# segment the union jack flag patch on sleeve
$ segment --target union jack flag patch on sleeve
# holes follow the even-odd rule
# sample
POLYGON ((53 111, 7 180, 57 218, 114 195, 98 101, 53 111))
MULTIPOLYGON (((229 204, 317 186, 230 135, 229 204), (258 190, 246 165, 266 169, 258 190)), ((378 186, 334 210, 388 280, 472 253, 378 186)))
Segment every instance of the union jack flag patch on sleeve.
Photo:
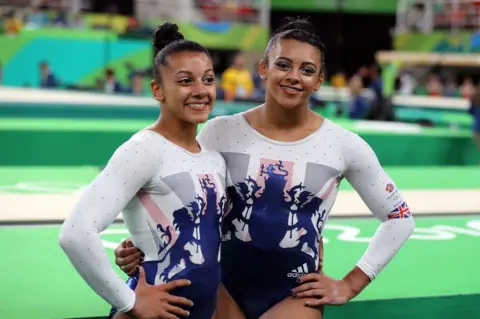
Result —
POLYGON ((405 202, 402 202, 402 203, 396 206, 396 207, 388 216, 389 219, 400 219, 409 218, 412 216, 410 211, 409 208, 405 202))

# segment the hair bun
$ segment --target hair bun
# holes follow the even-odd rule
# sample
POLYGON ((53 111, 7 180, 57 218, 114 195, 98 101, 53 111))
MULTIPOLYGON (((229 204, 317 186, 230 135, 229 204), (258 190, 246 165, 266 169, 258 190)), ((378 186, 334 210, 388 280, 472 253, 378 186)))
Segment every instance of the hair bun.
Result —
POLYGON ((153 46, 156 54, 169 44, 175 41, 179 40, 183 40, 184 38, 183 34, 178 31, 178 25, 170 22, 166 22, 161 25, 157 27, 153 35, 153 46))
POLYGON ((291 17, 287 17, 286 19, 285 17, 286 23, 274 31, 273 35, 275 35, 286 31, 295 30, 299 30, 307 32, 312 34, 315 35, 315 30, 311 22, 308 21, 308 17, 303 19, 298 17, 297 18, 291 17))

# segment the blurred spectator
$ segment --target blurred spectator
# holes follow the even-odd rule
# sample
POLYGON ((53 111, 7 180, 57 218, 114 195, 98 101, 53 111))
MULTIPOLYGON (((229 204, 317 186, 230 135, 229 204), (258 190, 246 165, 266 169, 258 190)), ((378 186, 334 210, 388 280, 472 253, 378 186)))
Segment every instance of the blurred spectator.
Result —
POLYGON ((387 92, 387 96, 384 96, 383 84, 381 74, 382 70, 381 70, 379 65, 374 64, 369 68, 370 82, 370 88, 373 92, 373 99, 372 103, 367 112, 366 118, 372 120, 391 121, 395 120, 394 108, 391 102, 393 92, 387 92))
POLYGON ((40 8, 36 7, 33 7, 31 13, 27 16, 26 23, 26 28, 33 29, 38 28, 43 26, 48 23, 47 22, 48 20, 46 15, 42 12, 40 8))
POLYGON ((126 30, 128 32, 132 32, 138 29, 139 28, 139 24, 137 18, 132 16, 133 17, 129 17, 128 20, 126 30))
POLYGON ((107 93, 118 93, 122 91, 122 88, 120 84, 117 80, 116 78, 115 71, 112 69, 107 69, 105 75, 106 73, 106 78, 105 82, 104 91, 107 93))
POLYGON ((361 77, 362 81, 362 86, 365 88, 369 87, 371 80, 370 82, 369 70, 367 67, 363 66, 358 69, 357 74, 358 75, 361 77))
POLYGON ((444 95, 447 97, 458 97, 459 93, 456 82, 455 83, 454 79, 448 79, 446 85, 445 84, 444 95))
POLYGON ((443 93, 443 86, 438 75, 434 73, 430 74, 427 80, 426 88, 428 96, 441 96, 443 93))
POLYGON ((201 8, 203 14, 206 19, 211 22, 218 22, 222 20, 223 20, 223 11, 221 0, 198 0, 194 1, 196 2, 195 6, 201 8))
POLYGON ((254 89, 252 94, 252 98, 259 99, 263 99, 265 95, 265 84, 263 80, 262 80, 258 71, 258 67, 259 63, 258 61, 254 66, 255 73, 254 71, 252 78, 253 76, 254 89))
POLYGON ((408 12, 406 16, 406 22, 409 28, 414 31, 421 32, 425 27, 425 4, 423 3, 414 3, 408 11, 408 12))
MULTIPOLYGON (((345 75, 342 71, 338 71, 340 72, 337 72, 332 76, 331 81, 332 86, 336 88, 342 88, 346 87, 346 79, 345 75)), ((363 82, 362 85, 363 87, 363 82)))
MULTIPOLYGON (((480 150, 480 85, 478 85, 476 89, 476 91, 473 96, 472 96, 470 105, 469 112, 473 117, 474 121, 473 122, 473 133, 479 152, 480 150)), ((480 161, 479 164, 480 166, 480 161)))
POLYGON ((73 20, 71 24, 71 27, 79 29, 83 29, 85 28, 85 24, 82 15, 79 13, 78 13, 74 15, 73 20))
POLYGON ((382 81, 380 74, 380 67, 375 64, 370 67, 369 71, 370 79, 370 87, 373 91, 376 98, 379 99, 383 98, 383 94, 382 81))
POLYGON ((131 61, 127 61, 125 64, 125 67, 128 73, 128 78, 130 82, 132 80, 134 76, 138 74, 138 72, 136 72, 135 68, 132 62, 131 61))
POLYGON ((241 1, 237 1, 237 6, 235 11, 236 15, 236 21, 248 23, 255 21, 255 14, 256 12, 252 5, 251 1, 247 0, 239 0, 241 1))
POLYGON ((351 98, 349 110, 349 117, 352 119, 362 119, 366 114, 368 106, 367 100, 361 95, 363 89, 362 80, 360 76, 356 75, 350 79, 349 88, 351 98))
POLYGON ((40 63, 40 87, 45 88, 54 88, 58 86, 58 83, 56 78, 54 74, 46 61, 44 61, 40 63))
POLYGON ((474 86, 472 78, 468 77, 463 81, 463 83, 460 87, 460 92, 462 97, 468 99, 470 99, 473 95, 475 91, 475 86, 474 86))
POLYGON ((68 11, 65 9, 58 9, 56 13, 56 15, 53 21, 54 25, 58 27, 67 27, 68 25, 68 11))
POLYGON ((234 57, 232 66, 226 69, 222 75, 221 86, 225 93, 225 100, 232 100, 235 98, 248 98, 252 94, 254 86, 252 74, 250 72, 245 66, 245 58, 243 53, 237 53, 234 57))
POLYGON ((398 94, 405 95, 412 95, 414 91, 417 84, 416 80, 410 71, 411 70, 404 70, 400 75, 399 79, 400 83, 400 88, 399 86, 398 94))
POLYGON ((136 72, 132 75, 131 80, 131 85, 128 91, 130 93, 133 95, 139 96, 144 95, 143 81, 144 79, 143 74, 139 72, 136 72))
POLYGON ((7 35, 14 35, 18 34, 21 30, 22 26, 22 24, 21 20, 17 18, 16 13, 14 10, 9 11, 5 16, 4 25, 4 30, 7 35))

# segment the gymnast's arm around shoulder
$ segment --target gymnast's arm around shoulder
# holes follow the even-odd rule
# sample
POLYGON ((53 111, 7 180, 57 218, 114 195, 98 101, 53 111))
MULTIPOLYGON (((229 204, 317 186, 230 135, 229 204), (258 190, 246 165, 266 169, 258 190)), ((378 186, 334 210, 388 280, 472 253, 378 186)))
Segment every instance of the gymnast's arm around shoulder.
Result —
POLYGON ((316 306, 324 304, 344 304, 358 295, 371 281, 375 279, 378 275, 397 253, 414 231, 415 225, 413 217, 400 191, 381 166, 372 148, 361 138, 357 135, 349 132, 344 143, 344 149, 346 161, 345 177, 360 196, 368 208, 381 222, 375 234, 366 251, 354 268, 341 280, 335 280, 323 274, 309 274, 302 277, 300 285, 295 289, 294 294, 298 297, 318 297, 317 301, 311 302, 306 306, 316 306))

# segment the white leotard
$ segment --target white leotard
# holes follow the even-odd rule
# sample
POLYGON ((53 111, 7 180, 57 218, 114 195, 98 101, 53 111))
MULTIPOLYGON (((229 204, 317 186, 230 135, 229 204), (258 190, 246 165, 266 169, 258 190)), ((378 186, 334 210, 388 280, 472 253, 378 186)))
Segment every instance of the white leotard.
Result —
MULTIPOLYGON (((145 261, 157 262, 147 272, 147 277, 155 278, 152 283, 162 283, 180 277, 188 277, 189 270, 200 269, 219 269, 220 222, 223 215, 226 200, 224 191, 226 170, 224 160, 218 152, 203 148, 199 154, 191 153, 173 144, 155 132, 145 130, 138 133, 118 148, 104 169, 86 189, 74 207, 62 227, 59 240, 60 244, 79 273, 95 292, 120 311, 128 311, 134 306, 135 294, 115 272, 103 247, 100 235, 117 217, 122 211, 126 226, 136 247, 145 252, 145 261)), ((215 292, 215 277, 211 280, 215 292)))
MULTIPOLYGON (((199 141, 223 154, 227 164, 227 186, 232 205, 224 220, 223 231, 224 242, 222 247, 226 258, 239 256, 246 246, 245 254, 255 255, 255 247, 262 251, 285 251, 285 256, 300 256, 296 266, 302 269, 304 262, 310 271, 318 266, 318 245, 321 234, 337 195, 340 184, 344 178, 351 184, 371 211, 381 222, 372 242, 357 265, 372 279, 383 269, 413 232, 415 222, 400 191, 381 166, 372 148, 360 137, 326 119, 317 131, 304 139, 294 142, 280 142, 269 139, 252 128, 242 113, 231 116, 218 117, 208 122, 199 134, 199 141)), ((252 264, 251 274, 247 269, 228 268, 235 262, 226 259, 222 261, 224 276, 240 276, 239 272, 244 271, 246 278, 257 272, 262 262, 252 264)), ((266 260, 270 271, 273 263, 281 267, 293 259, 289 257, 285 262, 266 260)))

